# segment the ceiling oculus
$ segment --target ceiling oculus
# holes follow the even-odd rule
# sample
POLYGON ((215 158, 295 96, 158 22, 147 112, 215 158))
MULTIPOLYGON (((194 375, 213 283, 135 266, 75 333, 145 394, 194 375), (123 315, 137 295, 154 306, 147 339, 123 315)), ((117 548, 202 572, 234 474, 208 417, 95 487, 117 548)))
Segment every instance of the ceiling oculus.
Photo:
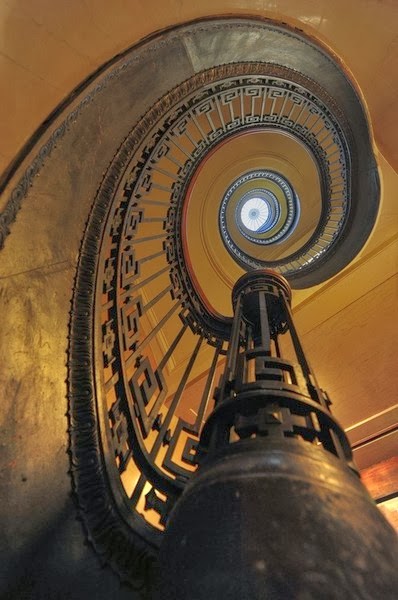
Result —
POLYGON ((224 243, 231 254, 242 261, 242 249, 239 243, 239 236, 231 234, 231 225, 236 225, 241 236, 254 244, 267 245, 283 241, 295 230, 300 214, 300 206, 298 197, 287 179, 280 174, 269 170, 254 170, 242 175, 233 182, 225 194, 221 204, 219 219, 220 230, 224 243))
POLYGON ((266 231, 269 227, 270 215, 270 206, 267 199, 258 194, 258 195, 245 200, 238 214, 238 223, 240 216, 240 221, 243 225, 243 226, 251 231, 259 233, 266 231))

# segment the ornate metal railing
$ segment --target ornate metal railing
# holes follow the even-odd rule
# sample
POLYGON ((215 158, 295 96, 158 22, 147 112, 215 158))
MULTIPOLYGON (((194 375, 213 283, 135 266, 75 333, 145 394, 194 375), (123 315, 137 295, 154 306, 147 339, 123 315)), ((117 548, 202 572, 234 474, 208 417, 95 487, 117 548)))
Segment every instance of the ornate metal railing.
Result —
MULTIPOLYGON (((138 122, 116 154, 98 191, 82 244, 76 280, 70 329, 69 378, 71 451, 75 487, 94 546, 130 581, 139 580, 157 551, 168 513, 196 468, 197 459, 206 453, 206 428, 198 454, 198 446, 204 422, 214 407, 213 400, 221 369, 225 362, 232 320, 212 312, 199 295, 184 257, 182 215, 186 190, 200 163, 220 141, 254 128, 276 128, 291 133, 308 149, 319 167, 321 191, 321 218, 312 236, 302 248, 273 266, 292 277, 303 272, 311 273, 345 234, 351 206, 351 128, 338 106, 318 84, 295 71, 275 64, 248 62, 218 66, 193 76, 160 99, 138 122)), ((307 398, 308 412, 292 411, 291 432, 324 443, 323 430, 316 429, 316 419, 325 419, 327 400, 315 385, 307 398)), ((241 369, 242 374, 250 372, 249 363, 259 361, 249 329, 232 343, 247 345, 241 369)), ((256 434, 260 426, 243 415, 234 432, 240 437, 256 434)), ((260 369, 277 369, 295 385, 296 371, 271 358, 260 369)), ((217 397, 228 393, 228 381, 224 379, 217 397)), ((330 425, 330 440, 336 431, 330 425)), ((260 266, 245 262, 247 267, 260 266)))
MULTIPOLYGON (((170 505, 193 470, 195 450, 204 413, 211 397, 213 380, 219 356, 225 353, 225 342, 229 333, 228 319, 216 319, 206 313, 197 297, 185 265, 181 241, 181 215, 184 193, 196 166, 214 144, 237 131, 257 126, 276 127, 288 130, 309 146, 317 160, 323 175, 323 192, 331 201, 325 202, 315 238, 298 255, 281 262, 281 270, 301 269, 331 244, 346 216, 348 202, 347 163, 349 156, 344 135, 330 110, 308 89, 286 78, 290 73, 285 68, 267 65, 265 76, 262 64, 223 66, 202 74, 172 93, 147 114, 122 149, 114 164, 134 145, 139 160, 133 160, 111 191, 115 195, 107 215, 98 265, 96 305, 96 365, 104 365, 97 373, 97 389, 104 398, 106 431, 102 433, 116 461, 118 475, 112 478, 114 486, 121 485, 128 498, 128 505, 146 517, 152 513, 151 523, 157 526, 164 524, 170 505), (210 370, 199 406, 190 406, 201 417, 190 423, 176 416, 197 359, 205 341, 215 348, 203 370, 210 370), (186 349, 186 364, 168 404, 174 372, 169 366, 182 344, 186 349), (153 517, 154 512, 159 515, 158 523, 153 517), (171 104, 172 110, 163 109, 171 104)), ((100 194, 107 202, 113 171, 104 182, 100 194)))

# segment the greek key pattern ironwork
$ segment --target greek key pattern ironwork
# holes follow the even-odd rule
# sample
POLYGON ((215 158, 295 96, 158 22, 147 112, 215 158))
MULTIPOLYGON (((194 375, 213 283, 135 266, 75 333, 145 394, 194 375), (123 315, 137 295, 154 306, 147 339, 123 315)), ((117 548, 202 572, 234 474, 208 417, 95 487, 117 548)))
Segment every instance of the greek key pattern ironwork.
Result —
POLYGON ((152 558, 171 507, 196 467, 196 450, 204 419, 212 407, 218 370, 225 354, 231 326, 231 319, 217 318, 208 311, 197 294, 185 264, 181 241, 181 216, 185 192, 198 164, 216 144, 237 132, 260 127, 284 129, 299 138, 311 151, 319 164, 324 198, 322 219, 309 247, 279 266, 282 272, 303 268, 328 250, 344 226, 348 208, 350 183, 349 126, 334 117, 333 103, 315 83, 283 67, 256 62, 218 66, 196 75, 173 90, 152 107, 131 132, 114 158, 99 190, 82 247, 72 314, 70 363, 71 443, 77 490, 108 486, 111 492, 97 517, 97 526, 105 518, 117 524, 117 541, 139 549, 144 559, 152 558), (117 511, 122 513, 127 527, 117 521, 117 511))
POLYGON ((330 226, 330 219, 344 222, 347 199, 347 152, 345 139, 329 110, 312 94, 297 84, 277 76, 275 72, 286 75, 286 69, 254 64, 223 66, 197 76, 173 92, 149 113, 132 134, 128 143, 136 146, 129 168, 113 188, 114 198, 107 217, 98 267, 95 323, 98 328, 96 364, 103 366, 97 374, 98 392, 102 397, 105 436, 115 462, 117 474, 112 477, 113 485, 121 487, 131 510, 137 511, 155 527, 162 528, 167 518, 167 512, 194 469, 194 455, 203 417, 211 398, 212 383, 203 381, 204 390, 199 404, 190 408, 202 418, 190 421, 177 416, 196 361, 204 346, 214 346, 209 382, 213 380, 219 355, 224 353, 229 325, 208 315, 196 295, 185 267, 181 249, 179 224, 185 189, 197 164, 216 143, 235 132, 252 127, 286 127, 307 143, 322 165, 326 190, 333 195, 334 201, 325 213, 325 221, 321 228, 321 236, 330 226), (171 390, 171 365, 182 344, 186 347, 188 337, 190 343, 187 361, 179 376, 179 383, 171 390), (165 344, 161 338, 169 330, 173 332, 165 344), (146 123, 152 123, 152 133, 148 137, 146 123), (153 348, 157 346, 162 349, 158 358, 153 348))
POLYGON ((167 250, 168 227, 173 227, 164 196, 172 190, 163 184, 163 179, 149 178, 138 168, 126 175, 108 215, 100 258, 96 308, 100 334, 97 351, 97 364, 103 364, 99 374, 104 403, 104 420, 107 424, 107 440, 130 508, 149 517, 154 526, 163 527, 173 500, 181 491, 184 482, 194 471, 194 453, 205 412, 210 404, 214 376, 219 356, 225 353, 225 342, 203 328, 188 308, 187 293, 173 270, 172 256, 167 250), (196 360, 205 341, 214 346, 212 368, 203 386, 203 392, 195 409, 196 418, 189 422, 177 416, 196 360), (177 386, 171 392, 168 366, 181 346, 189 338, 188 359, 177 386), (159 340, 166 328, 174 333, 166 346, 159 340), (157 341, 163 352, 157 360, 153 348, 157 341), (155 310, 156 324, 151 327, 148 314, 155 310))

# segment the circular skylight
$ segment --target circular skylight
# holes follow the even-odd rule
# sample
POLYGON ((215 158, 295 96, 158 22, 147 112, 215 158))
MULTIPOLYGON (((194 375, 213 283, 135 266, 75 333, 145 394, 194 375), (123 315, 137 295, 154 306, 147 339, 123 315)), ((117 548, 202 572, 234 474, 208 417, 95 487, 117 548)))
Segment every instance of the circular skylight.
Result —
POLYGON ((267 226, 270 213, 270 208, 268 203, 264 198, 254 197, 246 201, 241 208, 240 216, 244 226, 248 228, 251 231, 259 233, 264 231, 267 226))
POLYGON ((221 234, 231 254, 236 255, 240 260, 244 253, 242 246, 243 238, 253 244, 268 245, 280 242, 288 237, 294 230, 298 221, 300 211, 298 197, 285 177, 278 173, 265 169, 246 172, 232 183, 225 194, 221 205, 219 218, 221 234), (230 233, 230 226, 232 226, 232 217, 239 234, 230 233))

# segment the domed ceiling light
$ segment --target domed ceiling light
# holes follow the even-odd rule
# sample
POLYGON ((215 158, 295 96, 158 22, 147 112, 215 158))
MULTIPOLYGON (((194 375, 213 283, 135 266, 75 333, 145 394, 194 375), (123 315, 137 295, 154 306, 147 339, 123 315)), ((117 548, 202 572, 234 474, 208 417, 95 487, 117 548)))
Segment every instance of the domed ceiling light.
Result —
MULTIPOLYGON (((188 25, 145 42, 151 63, 172 64, 184 74, 178 83, 174 70, 153 82, 160 100, 145 107, 143 117, 131 128, 113 160, 98 191, 82 245, 73 306, 69 368, 71 408, 71 450, 75 484, 93 542, 121 574, 135 585, 150 561, 155 556, 169 512, 195 469, 195 455, 203 420, 211 403, 219 358, 224 355, 231 331, 229 300, 232 285, 244 271, 263 265, 271 266, 287 276, 293 287, 314 285, 339 272, 360 251, 374 224, 378 206, 378 178, 365 113, 355 90, 337 63, 308 39, 277 25, 245 19, 224 19, 188 25), (195 406, 188 404, 195 418, 190 420, 179 412, 184 401, 186 384, 205 372, 206 379, 195 406), (188 75, 177 41, 189 50, 196 72, 188 75), (206 351, 197 373, 194 369, 204 347, 206 351), (165 352, 158 354, 153 340, 159 340, 165 352)), ((127 65, 138 78, 145 62, 140 53, 127 65)))

